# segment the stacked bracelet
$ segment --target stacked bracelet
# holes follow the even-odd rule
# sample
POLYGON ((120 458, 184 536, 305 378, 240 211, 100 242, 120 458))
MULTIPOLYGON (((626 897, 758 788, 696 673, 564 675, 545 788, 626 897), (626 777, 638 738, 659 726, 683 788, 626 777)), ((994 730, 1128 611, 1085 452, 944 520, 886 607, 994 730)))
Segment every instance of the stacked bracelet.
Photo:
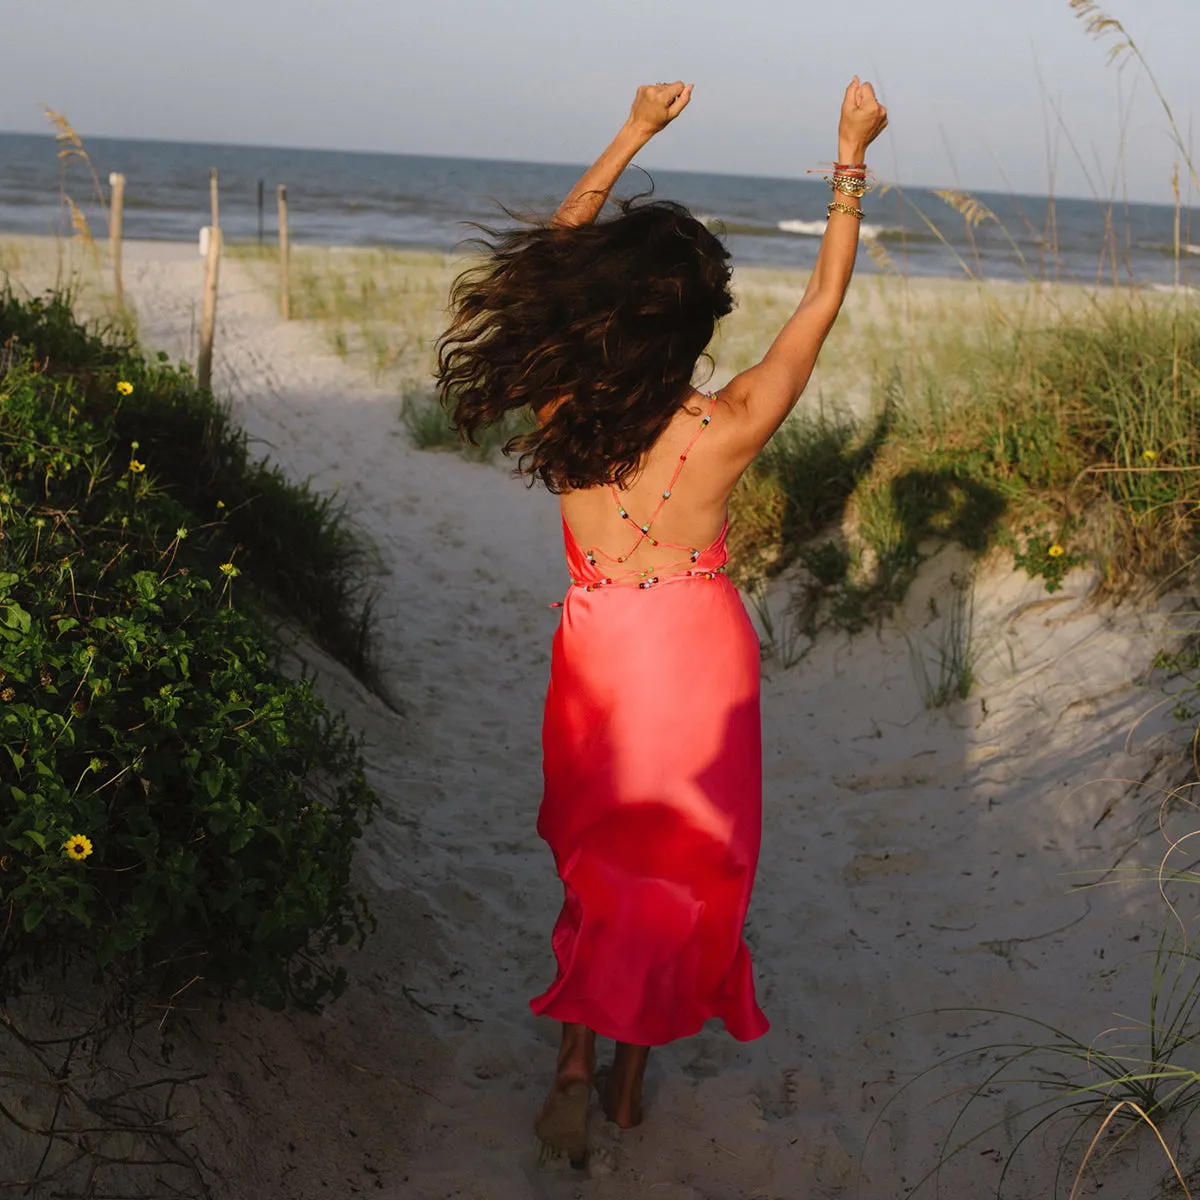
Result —
POLYGON ((859 200, 871 190, 865 181, 865 177, 857 174, 845 174, 835 171, 834 175, 825 177, 825 182, 831 185, 835 192, 838 192, 859 200))
MULTIPOLYGON (((834 190, 835 200, 827 206, 827 218, 835 212, 840 212, 862 221, 864 214, 859 206, 847 204, 836 198, 840 194, 855 200, 861 200, 871 189, 867 183, 868 169, 866 163, 838 163, 834 162, 832 174, 825 176, 825 180, 834 190)), ((810 170, 810 174, 818 172, 810 170)))

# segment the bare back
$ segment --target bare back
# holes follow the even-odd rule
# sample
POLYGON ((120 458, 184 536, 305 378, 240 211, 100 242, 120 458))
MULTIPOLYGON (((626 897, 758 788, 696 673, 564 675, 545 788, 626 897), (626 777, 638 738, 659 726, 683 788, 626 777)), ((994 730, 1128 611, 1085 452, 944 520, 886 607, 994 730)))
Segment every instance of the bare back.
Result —
POLYGON ((667 575, 685 571, 698 555, 718 541, 725 527, 728 497, 746 464, 743 435, 734 408, 718 393, 712 397, 694 391, 644 458, 636 478, 623 489, 604 485, 566 493, 559 498, 563 517, 576 541, 602 571, 632 579, 643 573, 667 575))

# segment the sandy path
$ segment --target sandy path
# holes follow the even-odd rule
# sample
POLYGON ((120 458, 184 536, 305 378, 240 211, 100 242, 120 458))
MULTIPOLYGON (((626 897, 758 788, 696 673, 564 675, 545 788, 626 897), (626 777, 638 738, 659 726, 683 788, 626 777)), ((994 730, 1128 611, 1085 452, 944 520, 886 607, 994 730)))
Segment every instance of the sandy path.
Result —
MULTIPOLYGON (((319 1019, 231 1011, 224 1025, 198 1013, 192 1028, 217 1063, 201 1100, 224 1134, 201 1145, 237 1194, 292 1198, 370 1193, 405 1200, 561 1200, 899 1197, 931 1167, 961 1100, 936 1101, 984 1074, 983 1056, 895 1097, 900 1084, 945 1056, 1005 1038, 1005 1022, 977 1014, 899 1018, 937 1006, 1008 1008, 1061 1024, 1086 1042, 1115 1024, 1114 1011, 1144 1012, 1148 965, 1111 970, 1151 944, 1166 915, 1152 882, 1081 892, 1072 873, 1110 867, 1155 799, 1115 781, 1167 774, 1161 760, 1175 734, 1164 710, 1146 722, 1128 753, 1125 735, 1160 696, 1135 681, 1163 637, 1160 615, 1093 611, 1072 590, 1049 606, 1041 588, 1004 572, 981 575, 976 592, 980 682, 968 704, 926 714, 905 637, 929 639, 929 596, 944 597, 953 556, 941 555, 893 628, 852 640, 829 636, 797 670, 772 669, 764 686, 766 842, 748 932, 771 1034, 746 1047, 713 1030, 651 1056, 648 1124, 621 1136, 594 1117, 597 1148, 587 1173, 537 1172, 529 1127, 547 1081, 556 1031, 525 1008, 552 971, 548 934, 561 895, 548 853, 533 832, 540 781, 537 745, 549 647, 564 581, 555 503, 492 468, 410 448, 397 417, 397 401, 328 353, 312 328, 283 324, 241 266, 225 263, 215 380, 250 433, 288 470, 343 498, 379 547, 385 572, 378 621, 380 662, 404 710, 392 715, 331 664, 315 659, 327 695, 367 731, 369 767, 386 809, 365 841, 360 861, 383 928, 353 965, 355 991, 319 1019)), ((188 355, 200 269, 193 249, 131 244, 126 281, 147 346, 188 355)), ((980 1195, 1015 1134, 1003 1127, 945 1168, 943 1195, 980 1195)), ((1040 1141, 1009 1178, 1015 1198, 1051 1195, 1040 1141)), ((1128 1197, 1161 1174, 1150 1154, 1126 1164, 1128 1197)), ((1161 844, 1150 834, 1138 861, 1156 861, 1161 844)))

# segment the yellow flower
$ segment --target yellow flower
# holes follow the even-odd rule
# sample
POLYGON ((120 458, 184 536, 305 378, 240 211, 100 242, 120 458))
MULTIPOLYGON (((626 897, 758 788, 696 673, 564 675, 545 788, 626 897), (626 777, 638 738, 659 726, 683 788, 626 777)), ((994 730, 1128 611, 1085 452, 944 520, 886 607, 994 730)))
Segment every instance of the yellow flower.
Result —
POLYGON ((1158 457, 1157 452, 1152 449, 1148 449, 1143 452, 1143 459, 1148 463, 1153 463, 1158 457))
POLYGON ((1050 546, 1047 552, 1050 558, 1057 558, 1062 556, 1066 553, 1064 547, 1056 543, 1050 546))
POLYGON ((5 687, 0 692, 0 700, 7 702, 12 701, 15 697, 16 693, 12 687, 5 687))
POLYGON ((216 509, 224 509, 226 506, 222 500, 218 500, 216 503, 216 509))
POLYGON ((145 468, 145 464, 134 458, 131 458, 129 468, 131 472, 136 474, 144 472, 145 468))
POLYGON ((132 383, 123 380, 118 382, 116 386, 119 393, 124 396, 128 396, 132 394, 134 390, 132 383))
POLYGON ((220 570, 228 577, 232 578, 237 576, 241 573, 232 562, 227 562, 220 565, 220 570))
POLYGON ((91 855, 93 851, 93 844, 85 835, 79 834, 71 837, 65 842, 63 848, 67 856, 77 861, 81 861, 91 855))
POLYGON ((176 538, 183 541, 188 535, 188 531, 185 527, 178 527, 176 533, 176 538))

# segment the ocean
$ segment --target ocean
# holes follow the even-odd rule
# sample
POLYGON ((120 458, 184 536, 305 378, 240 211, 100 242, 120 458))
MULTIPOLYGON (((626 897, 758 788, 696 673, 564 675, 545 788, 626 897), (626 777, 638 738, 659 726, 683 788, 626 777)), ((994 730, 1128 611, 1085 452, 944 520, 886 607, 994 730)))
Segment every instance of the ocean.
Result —
MULTIPOLYGON (((451 251, 473 233, 469 224, 504 225, 509 211, 548 213, 577 179, 582 167, 485 160, 91 138, 85 148, 101 181, 117 170, 126 176, 125 237, 190 241, 208 221, 210 167, 219 170, 221 226, 229 240, 272 239, 276 233, 276 184, 288 186, 291 234, 297 243, 422 248, 451 251), (260 180, 266 198, 260 226, 258 198, 260 180)), ((943 197, 925 189, 893 189, 867 196, 864 232, 870 251, 859 256, 864 272, 897 271, 910 275, 962 277, 967 269, 992 279, 1094 282, 1099 278, 1155 287, 1200 280, 1200 245, 1191 244, 1191 212, 1181 218, 1182 260, 1177 269, 1174 252, 1176 212, 1171 207, 980 193, 973 195, 991 215, 971 225, 943 197)), ((815 260, 830 192, 819 176, 799 180, 658 170, 651 177, 631 169, 616 193, 630 196, 653 188, 656 195, 682 202, 724 236, 737 265, 809 269, 815 260)), ((0 134, 0 234, 49 234, 69 232, 57 147, 51 135, 0 134)), ((79 162, 68 163, 64 189, 88 216, 97 237, 106 228, 90 176, 79 162)))

